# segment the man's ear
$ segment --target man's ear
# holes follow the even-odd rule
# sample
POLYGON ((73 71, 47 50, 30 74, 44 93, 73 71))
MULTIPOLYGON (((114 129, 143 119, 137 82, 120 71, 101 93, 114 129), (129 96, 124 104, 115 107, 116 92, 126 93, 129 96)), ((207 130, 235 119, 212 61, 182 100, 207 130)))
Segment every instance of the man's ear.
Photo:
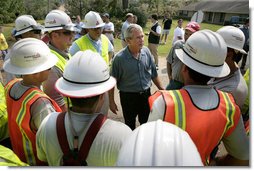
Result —
POLYGON ((125 40, 127 44, 128 45, 130 41, 130 38, 126 38, 125 40))
POLYGON ((184 64, 183 63, 181 71, 182 73, 186 73, 188 70, 187 66, 184 64))

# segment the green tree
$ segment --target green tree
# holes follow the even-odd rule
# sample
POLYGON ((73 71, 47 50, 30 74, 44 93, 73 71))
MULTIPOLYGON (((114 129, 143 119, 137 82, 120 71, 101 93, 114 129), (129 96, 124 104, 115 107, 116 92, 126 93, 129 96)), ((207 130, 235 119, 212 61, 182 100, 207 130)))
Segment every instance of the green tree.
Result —
POLYGON ((6 23, 10 23, 15 21, 16 16, 15 15, 16 12, 20 13, 20 14, 24 12, 24 4, 23 0, 0 0, 0 24, 6 23))

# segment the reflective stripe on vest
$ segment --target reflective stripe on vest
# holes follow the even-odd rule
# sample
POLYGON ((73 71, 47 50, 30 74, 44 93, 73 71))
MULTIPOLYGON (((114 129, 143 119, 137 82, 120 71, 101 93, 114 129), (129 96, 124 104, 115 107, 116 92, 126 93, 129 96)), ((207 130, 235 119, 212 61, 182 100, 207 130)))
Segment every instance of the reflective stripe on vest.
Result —
POLYGON ((31 88, 26 91, 19 99, 13 99, 10 95, 10 91, 13 85, 20 80, 15 79, 7 84, 5 88, 7 97, 6 100, 7 104, 8 118, 8 124, 10 137, 12 144, 13 150, 16 154, 22 161, 27 163, 30 165, 44 165, 45 163, 40 161, 37 157, 36 150, 36 146, 35 142, 36 134, 30 127, 31 114, 30 111, 31 105, 38 99, 42 97, 46 98, 50 101, 57 112, 60 112, 61 110, 58 105, 39 89, 35 88, 31 88), (22 140, 22 142, 19 141, 22 140))
MULTIPOLYGON (((87 50, 89 49, 93 51, 98 53, 97 51, 93 45, 90 40, 87 36, 88 35, 85 35, 75 41, 78 46, 81 52, 82 51, 87 50)), ((101 49, 102 53, 101 51, 102 54, 100 54, 106 62, 108 65, 109 63, 109 56, 108 52, 109 42, 107 37, 103 34, 101 34, 101 41, 102 45, 101 49)))
POLYGON ((244 124, 245 130, 248 137, 249 135, 250 129, 249 120, 247 120, 244 124))
MULTIPOLYGON (((210 154, 215 146, 220 142, 222 137, 225 136, 230 135, 236 126, 239 120, 240 116, 240 110, 238 106, 236 106, 232 96, 231 97, 228 93, 224 93, 220 91, 217 91, 220 98, 220 101, 217 108, 209 110, 202 110, 198 108, 193 104, 189 94, 186 90, 182 89, 181 90, 159 91, 161 93, 166 105, 166 111, 164 117, 164 121, 170 122, 187 131, 197 147, 202 159, 203 163, 206 164, 209 159, 210 154), (203 130, 203 134, 199 131, 203 130)), ((150 105, 153 103, 151 98, 150 105)))
POLYGON ((224 133, 225 133, 231 128, 234 126, 234 118, 235 110, 236 110, 234 105, 232 103, 229 97, 229 94, 224 92, 221 92, 222 95, 225 101, 226 105, 226 117, 228 118, 224 133))
MULTIPOLYGON (((57 56, 58 60, 58 61, 55 66, 57 66, 63 73, 66 64, 68 60, 66 59, 57 52, 51 49, 50 48, 51 53, 55 54, 57 56)), ((71 57, 70 54, 68 54, 70 60, 71 57)))

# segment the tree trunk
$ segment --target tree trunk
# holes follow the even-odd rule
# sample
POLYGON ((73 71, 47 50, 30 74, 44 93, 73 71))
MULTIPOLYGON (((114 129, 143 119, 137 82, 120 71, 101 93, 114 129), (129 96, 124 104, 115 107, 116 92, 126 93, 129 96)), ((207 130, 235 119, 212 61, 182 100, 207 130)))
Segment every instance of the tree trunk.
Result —
POLYGON ((129 0, 122 0, 122 5, 123 9, 127 9, 129 4, 129 0))

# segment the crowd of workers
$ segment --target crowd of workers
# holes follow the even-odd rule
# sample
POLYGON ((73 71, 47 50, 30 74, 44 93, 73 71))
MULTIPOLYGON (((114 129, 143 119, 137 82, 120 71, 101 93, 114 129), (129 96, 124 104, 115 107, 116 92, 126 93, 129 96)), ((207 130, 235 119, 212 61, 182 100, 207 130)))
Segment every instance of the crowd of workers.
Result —
MULTIPOLYGON (((156 14, 151 15, 152 26, 148 36, 148 47, 144 46, 144 33, 142 27, 134 23, 134 16, 131 12, 126 14, 126 20, 123 24, 121 36, 122 50, 114 52, 114 25, 109 21, 110 15, 106 13, 101 15, 93 11, 88 11, 82 23, 79 16, 76 25, 64 11, 58 10, 52 10, 46 15, 44 27, 37 23, 31 15, 21 15, 16 18, 14 35, 17 40, 13 46, 5 49, 3 69, 6 75, 6 80, 0 84, 0 116, 0 165, 11 166, 121 166, 193 166, 238 165, 249 166, 249 81, 249 68, 243 76, 237 61, 241 53, 245 55, 249 52, 244 48, 249 41, 241 29, 231 26, 224 26, 215 32, 207 29, 202 29, 198 22, 189 22, 183 30, 181 18, 174 32, 174 40, 167 59, 167 67, 169 82, 168 87, 163 87, 158 72, 158 45, 165 44, 171 27, 172 21, 167 14, 162 22, 167 25, 161 28, 156 14), (109 110, 117 115, 118 107, 115 101, 115 87, 119 90, 120 102, 125 123, 107 118, 109 110), (220 157, 216 155, 221 141, 226 149, 226 154, 220 157), (158 89, 153 95, 150 89, 153 83, 158 89), (165 34, 164 43, 162 43, 161 33, 165 34), (140 126, 136 126, 137 115, 140 126)), ((248 27, 248 19, 244 28, 248 27)))

